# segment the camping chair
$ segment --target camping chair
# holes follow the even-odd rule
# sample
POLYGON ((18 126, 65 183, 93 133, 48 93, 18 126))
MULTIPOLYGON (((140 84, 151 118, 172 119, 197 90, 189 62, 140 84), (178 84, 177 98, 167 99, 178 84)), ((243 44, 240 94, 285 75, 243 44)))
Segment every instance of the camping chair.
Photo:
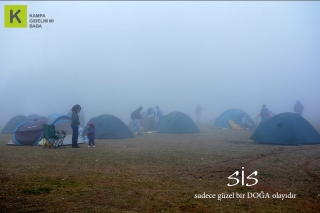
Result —
POLYGON ((56 131, 55 130, 55 126, 53 125, 44 124, 43 127, 44 133, 44 137, 46 140, 46 141, 43 146, 44 146, 44 149, 47 145, 50 149, 52 145, 55 148, 59 148, 62 146, 65 148, 63 141, 66 136, 66 131, 60 131, 62 132, 56 131))

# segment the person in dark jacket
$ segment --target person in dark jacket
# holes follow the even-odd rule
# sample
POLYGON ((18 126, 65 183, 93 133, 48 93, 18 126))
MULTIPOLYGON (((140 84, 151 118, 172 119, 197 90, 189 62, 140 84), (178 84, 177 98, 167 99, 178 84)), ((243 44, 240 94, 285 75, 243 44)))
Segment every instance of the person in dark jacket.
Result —
POLYGON ((88 130, 87 135, 89 140, 88 147, 90 148, 92 144, 92 147, 95 147, 95 140, 94 142, 95 134, 95 126, 93 122, 91 122, 90 121, 88 130))
POLYGON ((261 117, 261 121, 265 121, 269 119, 269 111, 267 107, 266 109, 266 104, 263 104, 259 115, 261 117))
POLYGON ((297 100, 296 104, 294 106, 294 112, 301 116, 302 116, 302 111, 304 110, 304 106, 301 104, 299 100, 297 100))
POLYGON ((197 123, 200 123, 201 115, 202 110, 206 110, 200 106, 200 104, 198 104, 198 105, 195 109, 196 119, 197 117, 197 123))
POLYGON ((72 138, 72 148, 80 148, 80 146, 78 146, 78 130, 80 123, 79 116, 78 114, 81 110, 81 106, 78 104, 77 104, 73 106, 71 110, 72 111, 71 118, 71 127, 73 131, 72 138))
POLYGON ((141 112, 143 108, 140 105, 140 107, 131 113, 131 118, 133 121, 134 128, 130 130, 133 132, 137 132, 139 134, 137 135, 142 135, 140 131, 140 120, 142 117, 141 112))

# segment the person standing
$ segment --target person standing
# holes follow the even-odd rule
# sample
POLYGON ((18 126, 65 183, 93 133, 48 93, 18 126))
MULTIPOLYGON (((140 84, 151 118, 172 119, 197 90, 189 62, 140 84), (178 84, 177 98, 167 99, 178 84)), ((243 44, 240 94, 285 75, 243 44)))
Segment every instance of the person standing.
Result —
POLYGON ((88 131, 87 133, 89 141, 88 146, 90 148, 92 144, 93 149, 95 146, 95 140, 94 142, 95 134, 95 126, 93 122, 90 122, 89 125, 88 131))
POLYGON ((298 99, 296 103, 294 106, 294 112, 301 116, 302 116, 302 113, 304 109, 304 107, 298 99))
POLYGON ((265 121, 269 119, 269 111, 266 107, 266 104, 263 104, 259 115, 261 117, 261 121, 265 121))
POLYGON ((142 117, 141 112, 143 108, 140 105, 140 107, 131 113, 131 118, 133 121, 134 128, 130 130, 133 132, 137 132, 139 134, 137 135, 142 135, 140 129, 140 120, 142 117))
POLYGON ((195 112, 197 119, 197 123, 200 123, 201 115, 201 111, 204 110, 206 110, 200 106, 200 105, 199 103, 195 110, 195 112))
POLYGON ((73 131, 72 138, 72 148, 80 148, 80 146, 78 146, 78 130, 80 123, 79 116, 78 114, 81 110, 81 106, 78 104, 77 104, 73 106, 71 110, 72 111, 71 118, 71 127, 73 131))

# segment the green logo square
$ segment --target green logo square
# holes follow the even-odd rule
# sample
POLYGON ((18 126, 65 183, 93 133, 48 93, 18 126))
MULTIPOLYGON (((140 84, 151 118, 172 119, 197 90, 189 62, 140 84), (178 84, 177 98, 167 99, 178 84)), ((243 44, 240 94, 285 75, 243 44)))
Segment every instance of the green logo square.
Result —
POLYGON ((27 28, 27 5, 4 5, 4 27, 7 28, 27 28))

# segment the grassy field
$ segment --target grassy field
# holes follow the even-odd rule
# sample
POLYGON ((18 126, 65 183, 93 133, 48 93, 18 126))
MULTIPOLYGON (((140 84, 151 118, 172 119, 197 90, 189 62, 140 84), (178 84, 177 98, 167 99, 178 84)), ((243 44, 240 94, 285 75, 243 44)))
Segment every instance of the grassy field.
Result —
POLYGON ((80 149, 73 149, 69 146, 59 149, 24 146, 6 146, 12 135, 0 135, 0 212, 260 212, 320 212, 320 145, 296 146, 285 146, 256 144, 249 139, 253 131, 231 130, 212 130, 209 125, 202 125, 200 134, 165 134, 155 133, 142 135, 132 139, 110 140, 102 140, 96 139, 97 148, 89 148, 83 143, 80 149), (226 186, 236 182, 227 178, 236 171, 241 171, 244 166, 244 179, 254 171, 258 171, 257 179, 259 183, 251 187, 241 185, 241 176, 238 186, 226 186), (231 194, 243 193, 245 198, 225 198, 220 200, 216 198, 197 199, 194 195, 203 193, 219 195, 223 193, 231 194), (296 194, 296 198, 272 198, 275 193, 283 194, 296 194), (250 194, 263 192, 271 198, 247 198, 250 194))

